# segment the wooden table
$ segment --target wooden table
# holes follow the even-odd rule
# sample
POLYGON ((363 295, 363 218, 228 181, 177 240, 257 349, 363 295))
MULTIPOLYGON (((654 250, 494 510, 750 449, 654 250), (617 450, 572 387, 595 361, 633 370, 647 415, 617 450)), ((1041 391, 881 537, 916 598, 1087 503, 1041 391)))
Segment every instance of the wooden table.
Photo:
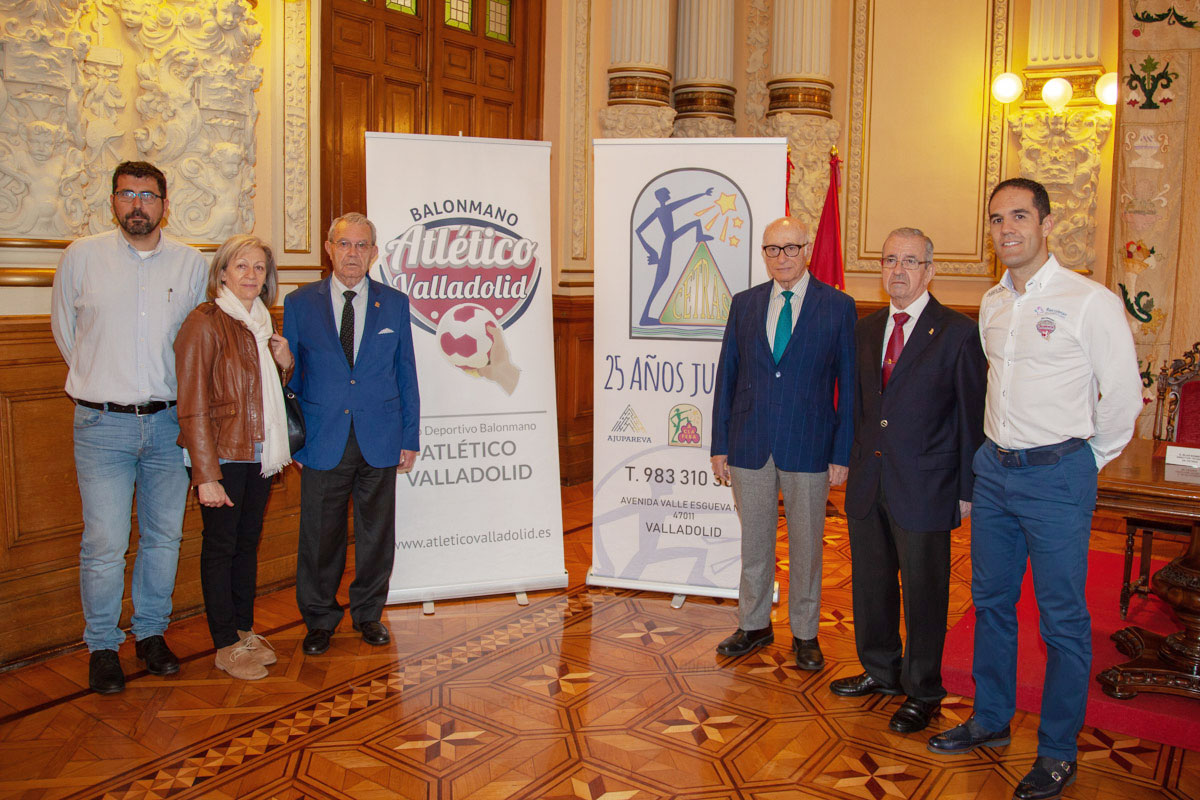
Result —
POLYGON ((1151 589, 1173 609, 1183 626, 1182 630, 1166 636, 1132 626, 1117 632, 1112 637, 1120 651, 1132 660, 1105 670, 1096 676, 1106 694, 1123 699, 1135 696, 1140 691, 1160 692, 1200 698, 1200 484, 1166 479, 1164 460, 1152 458, 1154 442, 1135 438, 1119 457, 1104 468, 1099 477, 1097 508, 1127 516, 1191 524, 1191 537, 1187 552, 1158 571, 1151 580, 1151 589))

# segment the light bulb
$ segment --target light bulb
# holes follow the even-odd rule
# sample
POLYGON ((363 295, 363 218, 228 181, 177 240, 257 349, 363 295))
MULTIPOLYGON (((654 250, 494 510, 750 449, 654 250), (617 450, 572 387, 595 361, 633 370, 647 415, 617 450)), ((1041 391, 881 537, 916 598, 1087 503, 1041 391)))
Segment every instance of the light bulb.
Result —
POLYGON ((1095 86, 1095 94, 1101 103, 1108 106, 1115 106, 1118 100, 1119 91, 1118 80, 1118 76, 1116 72, 1108 72, 1100 77, 1095 86))
POLYGON ((1006 72, 997 76, 992 83, 992 95, 997 102, 1006 104, 1014 101, 1023 93, 1023 83, 1019 76, 1010 72, 1006 72))
POLYGON ((1073 89, 1069 81, 1063 78, 1052 78, 1045 83, 1042 92, 1042 98, 1055 113, 1059 113, 1067 106, 1073 95, 1073 89))

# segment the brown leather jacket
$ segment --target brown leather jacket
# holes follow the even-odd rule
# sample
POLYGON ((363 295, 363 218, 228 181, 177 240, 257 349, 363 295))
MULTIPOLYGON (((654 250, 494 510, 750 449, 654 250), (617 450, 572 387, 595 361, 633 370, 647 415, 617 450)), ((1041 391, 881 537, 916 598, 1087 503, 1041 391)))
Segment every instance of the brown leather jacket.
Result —
MULTIPOLYGON (((253 461, 255 443, 264 440, 264 428, 258 352, 253 334, 240 322, 234 319, 210 301, 196 307, 184 321, 174 342, 177 379, 178 415, 181 432, 177 443, 188 450, 192 465, 192 486, 221 479, 218 458, 234 461, 253 461)), ((290 370, 281 376, 282 385, 290 378, 290 370)))

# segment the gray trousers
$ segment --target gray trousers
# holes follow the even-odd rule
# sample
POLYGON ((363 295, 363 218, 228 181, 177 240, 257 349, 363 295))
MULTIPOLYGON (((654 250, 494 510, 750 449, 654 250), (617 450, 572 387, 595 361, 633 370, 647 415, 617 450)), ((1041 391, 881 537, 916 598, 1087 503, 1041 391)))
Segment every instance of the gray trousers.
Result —
POLYGON ((742 529, 741 548, 741 573, 739 593, 739 626, 746 631, 771 627, 770 610, 775 568, 779 492, 783 494, 788 533, 789 562, 788 610, 793 636, 803 639, 816 638, 818 630, 822 566, 822 542, 826 502, 829 490, 828 472, 806 473, 779 470, 771 457, 760 469, 731 468, 733 494, 742 529))

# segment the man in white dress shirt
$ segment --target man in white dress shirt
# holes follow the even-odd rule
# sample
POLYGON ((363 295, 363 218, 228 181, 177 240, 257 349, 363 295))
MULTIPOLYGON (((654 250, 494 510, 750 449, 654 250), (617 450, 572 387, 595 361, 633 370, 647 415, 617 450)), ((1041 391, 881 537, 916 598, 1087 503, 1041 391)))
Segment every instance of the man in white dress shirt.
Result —
POLYGON ((126 636, 119 626, 124 588, 125 557, 130 537, 132 500, 136 486, 139 527, 137 555, 132 578, 132 624, 137 656, 154 675, 177 673, 180 665, 163 638, 170 617, 184 510, 189 483, 179 446, 173 342, 184 317, 205 297, 207 266, 199 252, 164 235, 161 229, 168 207, 166 180, 162 172, 147 162, 124 162, 114 170, 111 203, 119 228, 75 241, 65 250, 53 281, 51 322, 54 337, 69 368, 65 391, 75 401, 74 454, 83 515, 80 563, 80 586, 85 627, 84 640, 90 651, 89 686, 105 695, 122 691, 125 682, 117 651, 126 636))
POLYGON ((995 252, 1007 269, 999 284, 986 293, 980 307, 980 331, 988 365, 984 429, 987 439, 975 457, 972 540, 972 594, 976 612, 974 675, 977 691, 974 714, 968 721, 930 739, 929 749, 941 753, 965 753, 978 747, 1008 744, 1010 719, 1015 712, 1017 629, 1016 606, 1027 560, 1031 566, 1047 658, 1036 762, 1014 791, 1019 800, 1056 798, 1076 777, 1076 738, 1084 720, 1091 660, 1090 618, 1084 595, 1092 514, 1096 503, 1098 469, 1118 456, 1130 439, 1143 399, 1134 346, 1121 301, 1102 285, 1062 267, 1046 248, 1052 222, 1047 191, 1036 181, 1016 177, 998 184, 990 199, 988 219, 995 252))

